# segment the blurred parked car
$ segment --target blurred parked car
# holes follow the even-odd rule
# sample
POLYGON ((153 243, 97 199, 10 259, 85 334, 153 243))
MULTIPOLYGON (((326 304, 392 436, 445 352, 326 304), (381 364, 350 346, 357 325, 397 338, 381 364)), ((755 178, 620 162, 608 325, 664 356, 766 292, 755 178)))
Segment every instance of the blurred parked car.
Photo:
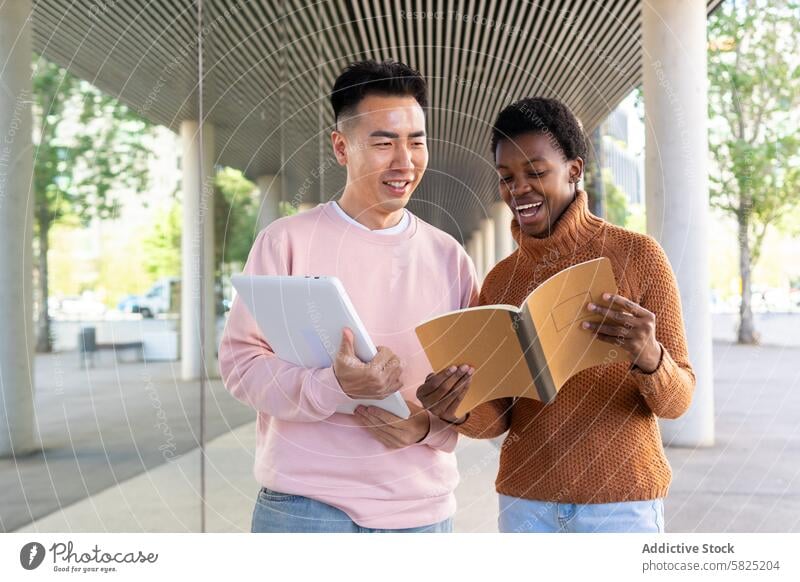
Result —
POLYGON ((140 313, 140 300, 139 296, 130 294, 122 298, 118 303, 117 308, 120 312, 125 313, 140 313))
POLYGON ((119 310, 126 313, 140 313, 143 318, 152 318, 158 315, 168 313, 175 313, 179 312, 180 290, 180 279, 172 277, 158 280, 144 295, 128 295, 121 300, 118 305, 119 310))

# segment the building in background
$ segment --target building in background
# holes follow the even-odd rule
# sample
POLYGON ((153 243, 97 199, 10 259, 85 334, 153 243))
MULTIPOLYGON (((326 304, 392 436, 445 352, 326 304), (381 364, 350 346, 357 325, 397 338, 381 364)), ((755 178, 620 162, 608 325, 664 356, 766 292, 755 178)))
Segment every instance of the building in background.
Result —
POLYGON ((644 129, 635 107, 635 97, 632 93, 615 108, 601 125, 603 145, 603 168, 610 170, 614 183, 626 196, 628 203, 638 205, 644 204, 643 174, 644 162, 644 152, 643 143, 644 129))

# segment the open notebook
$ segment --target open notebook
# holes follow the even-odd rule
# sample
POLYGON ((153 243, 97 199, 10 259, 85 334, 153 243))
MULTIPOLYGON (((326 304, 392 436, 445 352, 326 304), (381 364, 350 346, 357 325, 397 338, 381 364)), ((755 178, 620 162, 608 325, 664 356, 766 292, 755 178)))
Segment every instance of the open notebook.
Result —
POLYGON ((427 320, 416 327, 416 332, 434 371, 465 363, 475 368, 470 387, 456 413, 461 416, 483 402, 504 397, 526 397, 550 403, 567 380, 581 370, 619 360, 623 356, 619 347, 593 338, 593 333, 581 328, 582 321, 602 321, 602 316, 588 312, 588 302, 598 302, 604 293, 617 293, 617 287, 609 259, 603 257, 572 266, 549 278, 528 295, 521 306, 503 305, 489 305, 458 310, 427 320))

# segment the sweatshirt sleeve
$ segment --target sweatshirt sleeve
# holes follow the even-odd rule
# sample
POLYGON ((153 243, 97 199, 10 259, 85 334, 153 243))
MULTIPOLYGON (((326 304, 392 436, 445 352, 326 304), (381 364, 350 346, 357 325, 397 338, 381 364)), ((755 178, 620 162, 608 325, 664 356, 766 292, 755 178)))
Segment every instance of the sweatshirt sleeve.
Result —
MULTIPOLYGON (((350 400, 342 390, 331 368, 307 369, 279 359, 273 352, 261 333, 257 324, 240 298, 235 297, 225 327, 219 351, 219 368, 225 387, 234 397, 258 411, 264 412, 276 418, 289 421, 310 422, 322 420, 332 415, 339 405, 350 400)), ((250 275, 288 275, 288 248, 280 239, 280 234, 269 227, 259 234, 251 250, 243 272, 250 275)))
MULTIPOLYGON (((506 432, 510 426, 511 412, 514 402, 513 398, 501 398, 480 404, 468 413, 467 418, 462 424, 453 426, 459 433, 471 438, 482 439, 494 438, 506 432)), ((487 292, 489 285, 487 276, 478 299, 478 305, 487 305, 493 303, 487 292)))
POLYGON ((428 434, 420 443, 441 451, 449 453, 454 451, 457 443, 458 433, 450 423, 442 420, 434 414, 428 413, 430 421, 430 426, 428 434))
POLYGON ((648 260, 647 270, 648 274, 646 287, 642 291, 641 306, 655 314, 656 338, 662 348, 661 359, 656 369, 651 373, 647 373, 634 366, 631 367, 631 374, 648 406, 656 416, 669 419, 677 418, 686 412, 691 403, 696 381, 688 356, 681 302, 676 279, 666 254, 658 243, 652 238, 648 238, 649 244, 641 255, 648 260))
MULTIPOLYGON (((476 270, 472 261, 465 251, 458 245, 458 282, 460 286, 460 309, 477 306, 479 291, 479 285, 476 270)), ((456 446, 459 432, 454 425, 441 419, 435 415, 429 413, 430 419, 430 429, 428 435, 420 442, 444 452, 453 452, 456 446)))

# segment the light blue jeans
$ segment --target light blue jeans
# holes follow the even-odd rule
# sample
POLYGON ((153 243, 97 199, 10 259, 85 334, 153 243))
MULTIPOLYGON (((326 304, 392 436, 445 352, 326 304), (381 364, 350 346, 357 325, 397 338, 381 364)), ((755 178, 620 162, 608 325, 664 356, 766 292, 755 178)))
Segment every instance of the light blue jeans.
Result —
POLYGON ((302 496, 283 493, 261 487, 252 517, 251 533, 421 533, 452 533, 452 518, 430 525, 403 529, 383 529, 362 527, 352 521, 346 513, 330 505, 302 496))
POLYGON ((500 494, 498 527, 500 532, 515 533, 588 533, 597 532, 664 533, 664 516, 663 499, 612 503, 584 504, 561 503, 522 499, 500 494))

